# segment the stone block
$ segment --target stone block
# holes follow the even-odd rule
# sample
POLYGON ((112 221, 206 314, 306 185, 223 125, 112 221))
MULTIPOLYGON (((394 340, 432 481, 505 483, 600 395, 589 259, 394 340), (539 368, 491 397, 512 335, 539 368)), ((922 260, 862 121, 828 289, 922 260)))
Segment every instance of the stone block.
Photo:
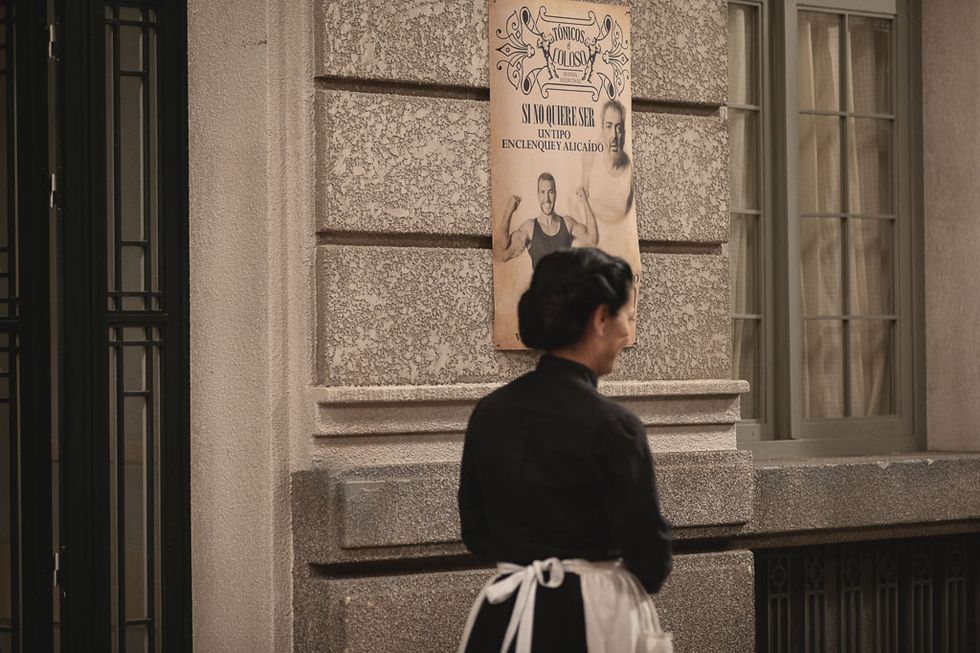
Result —
MULTIPOLYGON (((348 578, 334 578, 308 570, 297 570, 293 606, 296 622, 294 633, 294 651, 371 651, 375 653, 442 653, 455 650, 470 608, 480 588, 493 575, 489 569, 464 570, 348 578)), ((663 590, 654 598, 665 628, 673 632, 676 652, 751 651, 754 647, 753 566, 751 552, 733 551, 723 553, 680 555, 674 557, 674 569, 663 590)))
POLYGON ((457 511, 456 496, 458 481, 454 474, 442 476, 436 475, 412 479, 348 481, 340 486, 342 515, 340 546, 345 549, 369 547, 430 544, 460 541, 460 536, 455 515, 457 511))
MULTIPOLYGON (((317 91, 317 229, 353 232, 490 236, 489 125, 488 104, 482 101, 325 90, 317 91)), ((728 237, 727 129, 720 117, 634 112, 634 156, 639 238, 645 241, 725 242, 728 237)))
POLYGON ((634 114, 634 140, 637 211, 642 218, 641 239, 654 241, 727 242, 729 237, 728 212, 729 183, 728 174, 728 136, 725 121, 717 117, 702 117, 677 114, 634 114))
POLYGON ((675 556, 672 574, 655 598, 664 629, 673 633, 675 653, 720 653, 747 652, 755 650, 754 569, 753 554, 749 551, 738 550, 724 552, 675 556))
POLYGON ((736 525, 744 524, 752 518, 754 489, 752 458, 751 452, 740 450, 731 451, 667 452, 656 455, 657 480, 665 517, 677 527, 736 525))
MULTIPOLYGON (((486 88, 488 84, 488 43, 487 4, 485 0, 449 0, 445 2, 423 2, 403 0, 368 5, 354 0, 318 0, 316 7, 316 76, 486 88)), ((727 3, 723 0, 645 0, 632 2, 633 98, 639 99, 721 105, 727 100, 727 3)))
POLYGON ((925 453, 762 463, 756 464, 754 514, 745 534, 764 534, 820 532, 851 529, 974 521, 980 519, 980 454, 925 453))
POLYGON ((357 93, 318 90, 316 106, 317 161, 316 208, 319 230, 480 235, 490 235, 489 123, 488 104, 481 101, 357 93))
MULTIPOLYGON (((460 541, 456 500, 459 462, 454 461, 363 466, 341 469, 322 469, 294 473, 292 485, 293 528, 298 560, 321 565, 407 558, 427 558, 465 553, 460 541)), ((658 485, 664 512, 676 529, 739 526, 752 518, 753 470, 750 453, 739 451, 660 453, 656 458, 658 485)))
MULTIPOLYGON (((317 267, 317 370, 319 384, 338 386, 477 383, 509 380, 534 366, 534 356, 528 352, 497 352, 491 343, 491 261, 490 250, 326 245, 319 248, 317 267)), ((643 259, 648 281, 639 301, 637 345, 623 352, 613 380, 724 378, 729 377, 728 263, 723 255, 646 255, 643 259)))

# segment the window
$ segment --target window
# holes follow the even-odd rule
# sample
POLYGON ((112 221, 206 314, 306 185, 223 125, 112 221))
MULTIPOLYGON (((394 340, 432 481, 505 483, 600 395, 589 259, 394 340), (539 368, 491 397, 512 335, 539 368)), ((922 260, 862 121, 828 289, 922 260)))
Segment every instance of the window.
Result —
POLYGON ((730 0, 729 9, 730 257, 733 377, 748 380, 753 390, 743 396, 739 442, 764 455, 839 454, 916 449, 914 372, 916 355, 911 294, 916 265, 912 244, 914 211, 912 71, 908 0, 730 0))

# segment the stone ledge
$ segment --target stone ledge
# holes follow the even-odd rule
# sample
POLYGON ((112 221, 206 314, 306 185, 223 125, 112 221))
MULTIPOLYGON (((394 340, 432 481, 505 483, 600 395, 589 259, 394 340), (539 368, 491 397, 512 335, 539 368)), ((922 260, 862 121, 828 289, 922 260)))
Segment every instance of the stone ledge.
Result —
MULTIPOLYGON (((402 465, 380 465, 331 470, 300 471, 292 475, 292 516, 296 561, 308 564, 330 564, 461 555, 466 552, 459 540, 456 494, 458 483, 458 461, 402 465)), ((665 515, 671 520, 680 538, 685 527, 727 526, 730 530, 751 518, 752 478, 751 453, 737 451, 666 453, 657 456, 658 485, 665 515)))
POLYGON ((786 533, 798 539, 806 533, 866 529, 883 528, 980 520, 980 454, 955 454, 922 452, 913 454, 759 462, 755 467, 755 492, 753 518, 743 531, 745 535, 759 536, 786 533))
MULTIPOLYGON (((454 650, 470 607, 480 588, 493 573, 488 569, 451 571, 358 578, 331 578, 313 575, 308 567, 294 571, 294 651, 362 651, 404 653, 444 652, 454 650)), ((749 551, 674 556, 674 571, 655 600, 665 628, 674 633, 675 650, 710 653, 754 650, 753 557, 749 551)))
MULTIPOLYGON (((380 80, 425 84, 486 88, 488 84, 488 33, 487 2, 450 1, 438 3, 440 8, 411 0, 397 0, 369 5, 353 0, 317 0, 315 14, 315 75, 319 77, 380 80)), ((633 0, 631 21, 633 98, 721 106, 727 101, 727 3, 723 0, 633 0)), ((608 4, 623 4, 628 0, 614 0, 608 4)))
MULTIPOLYGON (((385 386, 317 388, 313 391, 317 407, 316 436, 339 436, 424 433, 463 433, 475 402, 501 385, 484 383, 434 386, 385 386)), ((738 398, 749 389, 745 381, 716 380, 689 381, 604 381, 599 385, 602 393, 619 401, 635 412, 647 426, 690 425, 733 425, 738 419, 738 398)))

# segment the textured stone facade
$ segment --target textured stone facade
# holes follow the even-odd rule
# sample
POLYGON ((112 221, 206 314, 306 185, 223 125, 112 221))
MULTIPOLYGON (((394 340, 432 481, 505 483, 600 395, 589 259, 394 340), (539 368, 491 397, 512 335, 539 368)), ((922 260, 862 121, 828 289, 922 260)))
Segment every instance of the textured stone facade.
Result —
MULTIPOLYGON (((445 2, 421 2, 414 0, 399 0, 367 7, 357 0, 319 0, 317 4, 316 75, 322 77, 381 80, 465 87, 487 87, 487 27, 486 0, 449 0, 445 2)), ((723 0, 645 0, 632 3, 634 99, 724 105, 727 94, 727 3, 723 0)), ((609 4, 625 4, 625 0, 618 0, 609 4)))
MULTIPOLYGON (((526 352, 496 352, 490 338, 492 311, 490 251, 481 249, 326 245, 320 248, 318 259, 318 377, 322 384, 348 386, 371 385, 475 383, 506 380, 533 367, 534 357, 526 352)), ((728 266, 726 256, 689 254, 669 255, 647 254, 642 257, 648 281, 640 293, 637 344, 623 354, 613 379, 666 379, 725 378, 729 375, 728 266)))
MULTIPOLYGON (((346 90, 321 90, 317 92, 317 224, 322 231, 489 236, 489 103, 477 100, 351 92, 346 90)), ((634 112, 634 150, 639 238, 643 241, 717 243, 727 241, 728 223, 727 131, 725 121, 717 116, 634 112)))
MULTIPOLYGON (((293 475, 295 650, 443 651, 452 649, 470 602, 487 571, 453 569, 467 559, 458 534, 454 497, 462 434, 472 404, 484 393, 534 366, 533 353, 496 351, 491 342, 492 304, 489 198, 489 105, 487 101, 486 2, 395 2, 365 8, 361 2, 317 1, 315 74, 316 192, 315 324, 316 436, 311 459, 318 470, 293 475)), ((722 0, 656 0, 632 3, 635 189, 645 282, 640 295, 637 341, 601 389, 635 411, 646 424, 657 463, 664 508, 685 539, 735 533, 750 518, 753 481, 750 454, 734 451, 739 395, 746 385, 729 381, 728 258, 721 246, 728 234, 727 128, 725 116, 727 4, 722 0)), ((747 552, 682 556, 663 596, 664 621, 677 626, 678 650, 749 650, 752 645, 752 562, 747 552), (705 601, 696 588, 710 582, 717 590, 705 601)))
MULTIPOLYGON (((234 8, 207 1, 188 2, 192 501, 195 645, 202 650, 401 651, 452 650, 469 603, 486 574, 459 543, 453 496, 464 423, 476 398, 532 366, 531 354, 495 351, 490 341, 491 302, 489 216, 487 0, 394 0, 390 2, 250 0, 234 8)), ((967 531, 980 524, 980 462, 970 454, 763 463, 736 449, 737 398, 746 388, 729 377, 727 123, 727 0, 632 0, 633 152, 640 241, 646 270, 638 342, 602 390, 635 411, 646 425, 667 512, 677 528, 678 566, 657 602, 682 651, 753 651, 752 548, 967 531)), ((980 10, 968 0, 947 3, 913 3, 911 58, 922 50, 922 142, 913 110, 913 167, 921 144, 925 186, 913 188, 909 215, 926 215, 921 242, 924 288, 915 288, 912 320, 926 323, 924 391, 915 410, 928 415, 928 447, 953 451, 978 450, 977 302, 968 301, 976 278, 977 134, 969 120, 977 91, 975 61, 963 56, 980 33, 980 10)))
MULTIPOLYGON (((321 570, 295 580, 299 591, 296 612, 297 623, 295 649, 301 651, 369 651, 373 653, 444 653, 455 649, 470 607, 480 588, 493 573, 490 569, 467 569, 392 576, 383 575, 361 578, 331 577, 329 571, 321 570)), ((753 574, 752 554, 746 551, 675 556, 674 569, 656 603, 665 629, 673 632, 676 652, 723 653, 752 650, 754 641, 753 574)))

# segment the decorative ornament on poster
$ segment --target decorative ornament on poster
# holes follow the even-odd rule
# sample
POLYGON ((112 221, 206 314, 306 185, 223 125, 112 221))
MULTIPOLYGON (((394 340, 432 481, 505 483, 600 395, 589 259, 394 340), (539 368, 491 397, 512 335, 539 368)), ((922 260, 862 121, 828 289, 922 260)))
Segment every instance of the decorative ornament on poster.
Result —
POLYGON ((641 275, 633 184, 631 122, 630 8, 566 0, 552 0, 532 5, 525 0, 490 0, 491 215, 493 242, 494 306, 494 342, 499 349, 524 349, 518 334, 517 304, 540 257, 562 247, 596 246, 629 262, 639 283, 641 275))

